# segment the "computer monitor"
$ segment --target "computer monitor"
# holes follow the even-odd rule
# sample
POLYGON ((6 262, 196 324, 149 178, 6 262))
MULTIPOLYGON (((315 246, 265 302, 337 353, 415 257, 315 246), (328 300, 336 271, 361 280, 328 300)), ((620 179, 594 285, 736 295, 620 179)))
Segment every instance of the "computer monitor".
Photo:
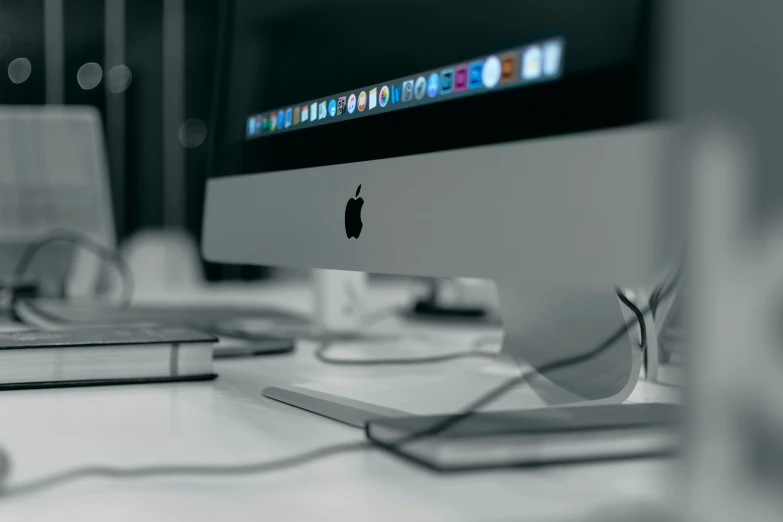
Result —
MULTIPOLYGON (((596 311, 609 302, 613 320, 622 320, 613 286, 645 284, 661 269, 667 250, 663 248, 661 158, 669 133, 658 104, 655 47, 656 2, 645 0, 486 0, 476 2, 333 0, 304 2, 236 0, 224 2, 211 146, 212 178, 208 181, 202 242, 204 257, 213 261, 431 276, 470 276, 496 279, 504 314, 504 351, 538 368, 548 361, 587 349, 595 336, 608 334, 596 311)), ((623 400, 635 385, 639 370, 628 339, 577 370, 545 376, 575 398, 623 400)))

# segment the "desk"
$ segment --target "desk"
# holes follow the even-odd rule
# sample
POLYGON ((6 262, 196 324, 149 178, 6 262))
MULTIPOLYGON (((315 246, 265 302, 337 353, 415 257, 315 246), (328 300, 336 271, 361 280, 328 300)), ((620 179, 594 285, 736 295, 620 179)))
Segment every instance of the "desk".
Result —
MULTIPOLYGON (((592 516, 597 520, 607 521, 606 508, 630 502, 665 503, 676 472, 673 460, 644 460, 444 476, 413 466, 375 449, 331 457, 290 470, 255 476, 224 478, 167 478, 128 480, 86 479, 29 496, 0 501, 0 518, 3 522, 64 520, 95 521, 161 521, 358 520, 362 521, 433 520, 574 520, 592 516)), ((0 443, 13 457, 12 483, 87 464, 134 466, 179 463, 243 463, 279 458, 336 443, 363 440, 363 432, 262 397, 263 387, 346 374, 357 376, 393 371, 389 368, 350 368, 326 366, 314 360, 312 345, 303 344, 293 356, 216 361, 218 381, 202 383, 5 392, 0 395, 0 443)), ((273 286, 263 293, 263 304, 282 303, 298 311, 308 311, 307 289, 273 286)), ((642 382, 633 400, 668 399, 671 390, 642 382)), ((437 372, 446 365, 436 365, 414 371, 437 372)), ((447 365, 471 364, 467 361, 455 361, 447 365)))

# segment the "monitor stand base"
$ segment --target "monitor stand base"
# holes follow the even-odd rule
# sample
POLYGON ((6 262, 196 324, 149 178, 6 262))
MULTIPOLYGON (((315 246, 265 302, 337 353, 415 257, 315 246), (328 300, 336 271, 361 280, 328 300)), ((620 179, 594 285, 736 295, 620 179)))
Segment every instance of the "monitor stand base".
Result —
MULTIPOLYGON (((577 291, 560 289, 543 291, 523 290, 499 281, 498 286, 504 319, 504 341, 500 358, 506 363, 520 367, 544 368, 554 361, 590 352, 615 333, 615 341, 594 358, 577 365, 533 377, 527 383, 546 404, 554 406, 612 404, 622 403, 628 398, 638 382, 641 366, 641 351, 630 333, 621 329, 635 316, 620 303, 613 288, 606 291, 577 291)), ((271 387, 263 390, 263 396, 363 429, 367 421, 383 417, 404 417, 412 414, 355 399, 296 386, 288 387, 271 387)))
POLYGON ((364 402, 346 397, 326 393, 299 387, 267 387, 262 391, 263 396, 330 419, 359 428, 364 428, 367 422, 376 419, 398 417, 410 417, 410 413, 364 402))

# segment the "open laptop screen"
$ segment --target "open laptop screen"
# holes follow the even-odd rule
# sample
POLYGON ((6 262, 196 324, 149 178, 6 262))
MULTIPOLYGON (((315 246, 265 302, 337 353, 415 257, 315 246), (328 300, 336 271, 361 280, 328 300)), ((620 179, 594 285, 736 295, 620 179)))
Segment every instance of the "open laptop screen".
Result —
POLYGON ((213 176, 258 173, 371 160, 627 125, 653 118, 656 112, 649 95, 651 1, 644 0, 484 0, 476 2, 345 0, 296 1, 284 0, 235 0, 227 2, 224 16, 212 145, 213 176))

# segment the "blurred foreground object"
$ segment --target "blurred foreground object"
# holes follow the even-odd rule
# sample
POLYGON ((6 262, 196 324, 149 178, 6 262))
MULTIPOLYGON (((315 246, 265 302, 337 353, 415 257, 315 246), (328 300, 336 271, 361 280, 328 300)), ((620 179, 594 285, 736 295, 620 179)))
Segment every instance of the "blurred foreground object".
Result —
POLYGON ((367 274, 363 272, 334 270, 324 270, 318 269, 313 271, 313 275, 315 298, 315 315, 319 326, 323 331, 348 333, 361 331, 363 325, 363 317, 366 311, 367 279, 367 274))
POLYGON ((692 327, 690 441, 689 466, 691 519, 701 521, 777 521, 783 519, 783 358, 781 331, 783 256, 783 153, 781 142, 783 63, 772 54, 783 47, 780 21, 783 17, 783 3, 777 0, 738 2, 731 0, 692 0, 679 3, 677 45, 679 52, 677 101, 686 119, 686 134, 680 142, 681 174, 690 179, 692 192, 690 282, 688 318, 692 327))
MULTIPOLYGON (((109 189, 108 172, 100 116, 94 109, 85 107, 0 107, 0 274, 11 274, 25 247, 31 242, 56 229, 72 231, 86 236, 95 243, 111 249, 115 246, 114 224, 109 189)), ((67 293, 75 295, 93 294, 98 284, 101 261, 66 244, 61 243, 47 248, 46 255, 36 257, 26 274, 28 279, 38 284, 46 295, 61 295, 67 280, 67 293)))
POLYGON ((436 320, 467 321, 492 324, 500 324, 500 305, 495 285, 492 280, 472 278, 446 278, 428 280, 427 292, 415 303, 412 309, 406 312, 407 317, 429 320, 436 320))
POLYGON ((186 232, 178 230, 145 230, 134 235, 122 244, 121 251, 132 271, 137 295, 142 297, 148 295, 158 296, 163 290, 188 290, 200 287, 204 282, 204 276, 197 245, 186 232))

